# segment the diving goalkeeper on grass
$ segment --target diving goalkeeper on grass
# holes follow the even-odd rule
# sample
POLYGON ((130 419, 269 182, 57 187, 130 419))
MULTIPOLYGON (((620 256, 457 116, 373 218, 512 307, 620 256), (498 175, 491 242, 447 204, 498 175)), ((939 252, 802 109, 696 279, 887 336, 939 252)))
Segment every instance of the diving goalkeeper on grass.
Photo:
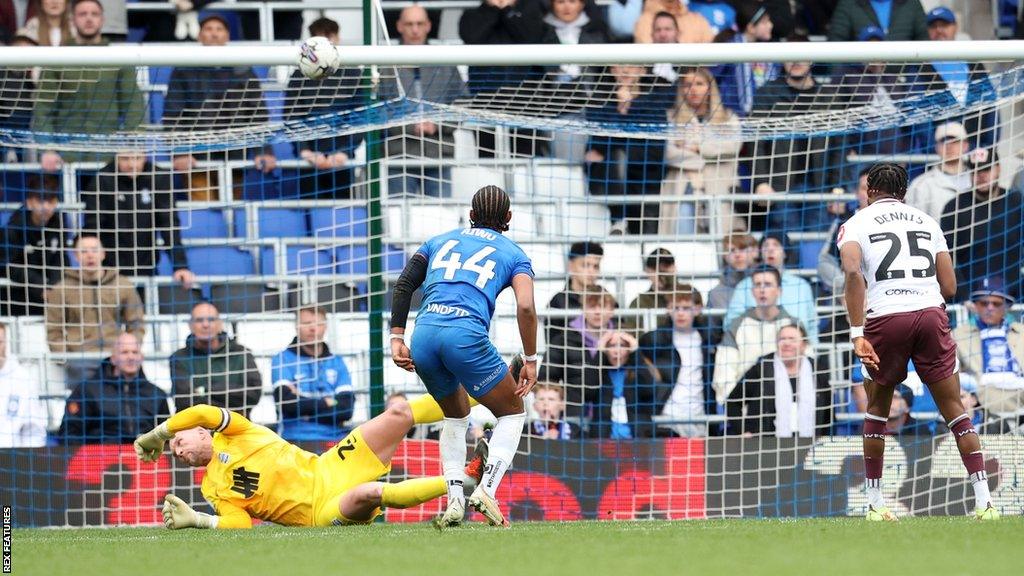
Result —
MULTIPOLYGON (((163 509, 164 525, 169 528, 251 528, 252 517, 288 526, 326 526, 371 523, 385 507, 407 509, 447 494, 447 484, 442 476, 412 479, 397 483, 385 483, 377 480, 390 471, 390 460, 412 425, 440 421, 443 413, 431 396, 425 395, 410 402, 395 403, 383 413, 356 428, 335 446, 318 456, 285 441, 270 429, 253 423, 238 413, 207 405, 188 407, 136 439, 134 446, 139 459, 149 462, 159 459, 168 440, 174 457, 190 466, 207 467, 201 492, 218 514, 211 515, 195 511, 179 497, 167 493, 163 509)), ((477 446, 475 457, 466 468, 466 476, 480 480, 486 457, 486 445, 482 440, 477 446)))

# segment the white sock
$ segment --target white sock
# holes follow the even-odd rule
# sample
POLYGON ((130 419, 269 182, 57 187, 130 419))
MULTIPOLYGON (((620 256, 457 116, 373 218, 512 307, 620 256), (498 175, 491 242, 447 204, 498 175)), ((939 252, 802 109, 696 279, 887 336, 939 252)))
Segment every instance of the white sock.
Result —
POLYGON ((469 417, 461 418, 444 418, 440 438, 439 447, 442 464, 443 476, 447 484, 449 505, 455 501, 464 501, 463 483, 465 479, 466 453, 466 437, 469 425, 469 417))
POLYGON ((882 487, 877 488, 867 488, 867 504, 873 508, 878 510, 886 507, 886 500, 882 493, 882 487))
POLYGON ((881 487, 881 479, 872 480, 870 479, 866 481, 866 489, 869 507, 870 506, 876 510, 886 507, 881 487))
POLYGON ((526 419, 526 412, 517 414, 498 417, 489 442, 489 454, 481 484, 482 490, 493 498, 497 489, 517 450, 526 419))
POLYGON ((983 470, 970 475, 970 480, 974 489, 976 509, 985 509, 991 502, 991 498, 988 484, 987 473, 983 470))

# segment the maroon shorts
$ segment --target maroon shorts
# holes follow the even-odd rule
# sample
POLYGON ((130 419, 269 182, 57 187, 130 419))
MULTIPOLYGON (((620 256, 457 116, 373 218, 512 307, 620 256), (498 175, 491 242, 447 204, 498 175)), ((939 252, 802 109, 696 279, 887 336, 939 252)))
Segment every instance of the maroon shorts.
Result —
POLYGON ((934 307, 911 312, 898 313, 867 319, 865 326, 865 337, 872 345, 880 360, 878 370, 868 369, 868 375, 874 382, 885 385, 896 385, 905 381, 908 371, 908 361, 912 359, 918 376, 926 384, 933 384, 952 375, 957 370, 956 346, 951 334, 948 318, 943 308, 934 307))

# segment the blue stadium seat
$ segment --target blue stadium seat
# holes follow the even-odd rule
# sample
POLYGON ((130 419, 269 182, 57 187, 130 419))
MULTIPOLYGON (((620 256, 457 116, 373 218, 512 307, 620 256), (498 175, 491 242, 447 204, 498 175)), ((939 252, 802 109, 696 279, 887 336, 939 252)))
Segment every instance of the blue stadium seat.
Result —
MULTIPOLYGON (((340 274, 369 274, 368 246, 363 245, 355 245, 335 248, 335 273, 340 274)), ((401 272, 405 266, 406 254, 398 247, 387 245, 385 249, 384 267, 386 272, 401 272)))
POLYGON ((251 252, 233 247, 221 246, 212 247, 193 247, 187 249, 187 256, 190 270, 199 275, 249 275, 254 274, 254 262, 251 252))
POLYGON ((190 210, 179 210, 178 214, 181 227, 181 238, 188 239, 229 238, 229 232, 222 211, 215 209, 194 209, 190 210))
MULTIPOLYGON (((306 216, 305 212, 300 210, 273 208, 260 208, 257 212, 260 238, 293 237, 304 237, 308 235, 306 216)), ((241 238, 247 238, 247 222, 245 210, 235 210, 234 223, 235 236, 241 238)))
POLYGON ((302 275, 317 274, 332 274, 334 266, 329 250, 318 250, 311 246, 288 246, 286 250, 287 268, 282 272, 277 270, 274 248, 268 247, 261 249, 261 272, 266 275, 279 274, 298 274, 302 275))
POLYGON ((369 273, 368 248, 365 246, 344 246, 336 248, 335 253, 335 272, 338 274, 351 274, 364 275, 369 273))
POLYGON ((366 207, 344 207, 340 208, 314 208, 310 210, 311 230, 315 236, 338 237, 366 237, 368 233, 368 215, 366 207))
POLYGON ((0 211, 0 227, 5 227, 9 221, 13 213, 9 211, 0 211))
POLYGON ((804 240, 799 243, 799 267, 806 269, 816 269, 818 264, 819 254, 825 242, 818 240, 804 240))

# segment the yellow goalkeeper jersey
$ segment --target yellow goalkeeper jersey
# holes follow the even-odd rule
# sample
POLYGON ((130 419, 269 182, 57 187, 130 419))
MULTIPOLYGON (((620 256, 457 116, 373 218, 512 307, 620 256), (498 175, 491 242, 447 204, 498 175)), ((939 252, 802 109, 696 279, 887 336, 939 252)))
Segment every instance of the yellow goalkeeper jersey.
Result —
POLYGON ((208 405, 196 405, 178 413, 167 422, 169 431, 175 432, 201 426, 213 431, 213 454, 202 483, 202 493, 220 517, 219 528, 237 528, 251 526, 251 517, 291 526, 312 526, 315 475, 318 456, 287 442, 270 429, 253 423, 240 414, 208 405))

